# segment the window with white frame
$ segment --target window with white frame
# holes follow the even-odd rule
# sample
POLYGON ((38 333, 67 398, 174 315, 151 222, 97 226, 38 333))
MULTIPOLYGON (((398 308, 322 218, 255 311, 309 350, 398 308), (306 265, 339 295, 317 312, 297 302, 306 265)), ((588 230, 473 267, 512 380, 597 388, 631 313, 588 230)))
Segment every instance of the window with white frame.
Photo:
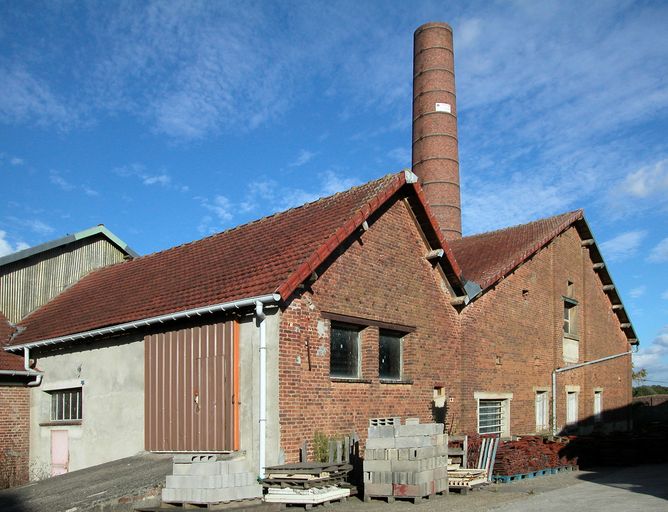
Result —
POLYGON ((594 403, 593 418, 596 423, 600 423, 602 420, 602 391, 597 389, 594 393, 594 403))
POLYGON ((510 437, 510 405, 513 395, 512 393, 498 392, 488 392, 476 391, 473 396, 477 401, 478 433, 483 434, 499 434, 503 437, 510 437))
POLYGON ((78 421, 82 420, 83 407, 82 398, 82 388, 73 388, 50 391, 51 399, 51 412, 50 417, 51 421, 78 421))
POLYGON ((343 324, 332 323, 331 328, 330 349, 330 376, 341 378, 359 378, 360 374, 360 358, 359 337, 360 331, 359 327, 351 326, 343 324))
POLYGON ((566 421, 567 425, 572 426, 576 424, 578 420, 578 392, 574 391, 568 391, 567 394, 567 410, 566 421))
POLYGON ((535 398, 536 426, 536 432, 546 431, 549 427, 549 408, 548 391, 540 390, 536 391, 535 398))
POLYGON ((379 333, 379 375, 380 379, 389 380, 400 380, 402 376, 402 341, 403 333, 393 331, 381 330, 379 333))
POLYGON ((478 407, 479 425, 478 432, 481 434, 491 434, 496 433, 501 434, 503 427, 503 400, 493 399, 484 399, 479 401, 478 407))

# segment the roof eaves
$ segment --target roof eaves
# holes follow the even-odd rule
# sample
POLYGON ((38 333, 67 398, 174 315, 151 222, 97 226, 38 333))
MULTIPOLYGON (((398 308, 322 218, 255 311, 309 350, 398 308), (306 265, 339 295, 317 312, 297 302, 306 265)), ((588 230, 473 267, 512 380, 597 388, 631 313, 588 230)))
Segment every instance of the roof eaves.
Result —
POLYGON ((9 352, 17 352, 26 348, 30 349, 44 346, 84 340, 101 336, 122 334, 132 330, 157 324, 188 318, 197 317, 208 314, 231 311, 254 306, 259 302, 265 304, 276 304, 281 298, 275 294, 269 294, 260 296, 241 299, 228 302, 160 315, 155 317, 146 318, 99 328, 87 331, 73 333, 51 338, 32 341, 25 343, 12 343, 4 348, 9 352))
POLYGON ((630 345, 638 346, 640 343, 633 325, 627 312, 620 295, 610 273, 596 242, 591 230, 583 214, 583 216, 574 224, 582 240, 593 240, 592 244, 588 246, 591 260, 594 264, 599 263, 603 263, 603 265, 597 272, 602 285, 613 285, 612 289, 606 292, 612 306, 620 306, 622 307, 613 309, 621 325, 628 324, 628 327, 621 327, 630 345))

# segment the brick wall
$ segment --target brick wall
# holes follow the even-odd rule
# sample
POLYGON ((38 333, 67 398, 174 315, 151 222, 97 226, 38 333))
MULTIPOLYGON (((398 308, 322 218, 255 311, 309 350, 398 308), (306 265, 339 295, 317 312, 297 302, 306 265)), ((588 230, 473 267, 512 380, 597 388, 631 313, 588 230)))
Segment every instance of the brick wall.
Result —
POLYGON ((27 482, 28 478, 29 443, 29 394, 28 389, 21 387, 8 387, 0 386, 0 489, 21 484, 27 482))
MULTIPOLYGON (((588 249, 581 247, 579 236, 574 228, 570 228, 547 247, 466 308, 461 315, 462 333, 461 431, 475 431, 477 427, 477 404, 473 397, 476 391, 514 393, 511 401, 510 424, 512 434, 535 432, 535 388, 551 389, 551 373, 554 368, 566 366, 562 353, 563 317, 563 295, 567 294, 567 281, 573 282, 573 295, 578 302, 579 362, 590 360, 627 351, 629 347, 590 259, 588 249)), ((631 377, 630 356, 563 373, 557 376, 557 425, 564 426, 566 413, 566 386, 579 386, 579 419, 587 426, 592 424, 594 388, 602 388, 603 397, 604 419, 617 422, 617 428, 625 426, 626 407, 631 401, 631 377)))
POLYGON ((280 328, 279 384, 281 441, 288 462, 297 460, 300 446, 304 440, 311 442, 316 431, 331 435, 345 435, 354 430, 365 438, 369 417, 413 416, 431 422, 434 385, 443 385, 448 394, 456 394, 459 384, 459 338, 457 313, 450 305, 443 278, 423 256, 428 250, 406 205, 400 201, 393 204, 379 219, 369 221, 370 228, 340 254, 321 274, 312 287, 292 299, 282 314, 280 328), (404 384, 386 384, 379 381, 378 369, 379 329, 374 325, 361 330, 361 382, 337 382, 329 378, 330 320, 323 318, 322 311, 417 327, 403 338, 403 377, 413 382, 404 384))

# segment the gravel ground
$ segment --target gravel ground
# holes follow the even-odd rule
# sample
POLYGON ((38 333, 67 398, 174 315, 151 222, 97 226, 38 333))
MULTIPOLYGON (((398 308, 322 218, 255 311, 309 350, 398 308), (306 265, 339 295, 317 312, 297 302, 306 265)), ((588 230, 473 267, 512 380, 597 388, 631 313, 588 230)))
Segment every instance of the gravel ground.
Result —
POLYGON ((346 503, 337 503, 326 509, 332 512, 357 511, 370 512, 391 512, 400 511, 429 512, 441 511, 456 512, 471 512, 486 511, 505 504, 557 489, 562 489, 581 482, 583 477, 591 473, 586 471, 570 471, 504 484, 492 484, 463 496, 455 491, 446 496, 437 496, 430 500, 424 500, 418 505, 409 500, 398 500, 391 504, 379 499, 373 499, 370 503, 365 503, 358 497, 349 498, 346 503))

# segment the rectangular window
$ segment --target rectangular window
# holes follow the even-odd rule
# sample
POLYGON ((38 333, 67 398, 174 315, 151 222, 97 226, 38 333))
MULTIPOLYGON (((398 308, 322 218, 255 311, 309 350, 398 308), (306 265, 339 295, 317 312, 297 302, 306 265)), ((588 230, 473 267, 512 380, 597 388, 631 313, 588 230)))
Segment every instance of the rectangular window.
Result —
POLYGON ((60 390, 51 391, 51 421, 71 421, 82 420, 82 388, 72 388, 60 390))
POLYGON ((496 433, 501 434, 503 430, 503 404, 504 400, 488 399, 480 399, 478 408, 479 424, 478 432, 481 434, 487 434, 496 433))
POLYGON ((567 392, 567 414, 566 421, 568 425, 575 425, 578 420, 578 392, 567 392))
POLYGON ((564 315, 563 330, 565 335, 573 336, 577 336, 578 331, 577 326, 577 303, 564 299, 564 315))
POLYGON ((334 377, 351 378, 359 378, 360 363, 359 362, 359 328, 355 327, 338 324, 332 324, 331 329, 330 376, 334 377))
POLYGON ((402 334, 397 332, 381 330, 379 334, 379 375, 380 379, 395 380, 401 380, 402 372, 402 334))
POLYGON ((601 422, 602 418, 602 391, 595 391, 594 396, 594 412, 593 410, 594 421, 597 423, 601 422))
POLYGON ((547 430, 549 427, 549 408, 548 393, 545 391, 537 391, 535 398, 536 422, 536 431, 539 432, 547 430))

